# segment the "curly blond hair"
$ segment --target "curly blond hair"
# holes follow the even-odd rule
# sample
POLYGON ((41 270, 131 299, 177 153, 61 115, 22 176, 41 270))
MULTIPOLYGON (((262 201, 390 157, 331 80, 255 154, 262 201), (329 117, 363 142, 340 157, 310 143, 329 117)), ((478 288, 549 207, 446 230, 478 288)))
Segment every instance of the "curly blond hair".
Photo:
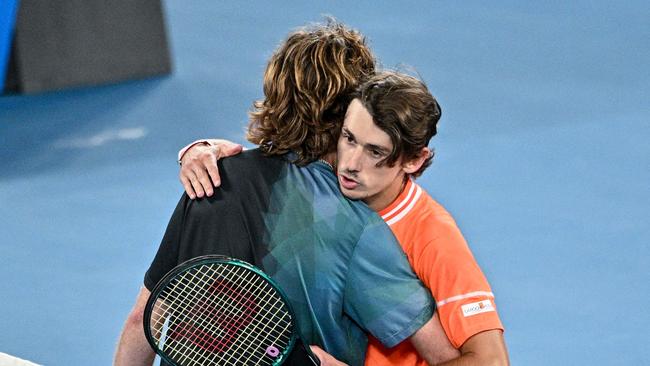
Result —
POLYGON ((247 134, 247 139, 261 148, 264 153, 271 155, 282 154, 293 150, 297 155, 296 164, 303 165, 315 160, 328 153, 336 150, 336 145, 351 93, 358 85, 362 79, 375 72, 375 59, 363 36, 358 32, 330 18, 327 23, 308 26, 292 32, 273 54, 267 66, 264 76, 264 99, 254 102, 247 134))

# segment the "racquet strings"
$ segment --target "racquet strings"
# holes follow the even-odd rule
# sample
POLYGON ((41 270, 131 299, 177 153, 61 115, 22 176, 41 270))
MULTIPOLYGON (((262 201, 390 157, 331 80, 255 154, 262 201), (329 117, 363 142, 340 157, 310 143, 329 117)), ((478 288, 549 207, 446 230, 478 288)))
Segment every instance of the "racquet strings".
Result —
POLYGON ((151 316, 151 332, 158 347, 171 359, 181 365, 272 365, 288 346, 291 340, 292 324, 291 316, 282 298, 274 287, 257 273, 240 266, 224 263, 211 263, 197 266, 181 272, 171 280, 159 294, 151 316))

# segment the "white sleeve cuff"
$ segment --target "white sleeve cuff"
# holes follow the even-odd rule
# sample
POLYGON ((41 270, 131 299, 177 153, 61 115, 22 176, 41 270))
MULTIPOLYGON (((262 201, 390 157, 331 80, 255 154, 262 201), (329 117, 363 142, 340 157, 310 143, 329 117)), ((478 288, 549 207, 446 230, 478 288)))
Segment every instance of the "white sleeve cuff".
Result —
POLYGON ((200 143, 204 143, 208 145, 212 145, 210 141, 209 140, 201 139, 202 140, 197 140, 189 144, 181 149, 178 153, 177 161, 180 165, 182 158, 187 151, 188 150, 195 145, 200 143))

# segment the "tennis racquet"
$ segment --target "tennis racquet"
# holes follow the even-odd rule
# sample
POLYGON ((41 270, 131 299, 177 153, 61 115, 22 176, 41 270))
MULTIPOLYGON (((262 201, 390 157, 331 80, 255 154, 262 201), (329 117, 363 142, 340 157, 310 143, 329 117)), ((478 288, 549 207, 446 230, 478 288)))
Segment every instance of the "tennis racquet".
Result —
POLYGON ((299 338, 294 314, 288 301, 278 285, 261 270, 248 263, 223 256, 209 255, 187 261, 174 268, 156 285, 147 302, 144 315, 144 329, 147 340, 159 356, 171 364, 179 366, 240 365, 319 365, 319 361, 299 338))

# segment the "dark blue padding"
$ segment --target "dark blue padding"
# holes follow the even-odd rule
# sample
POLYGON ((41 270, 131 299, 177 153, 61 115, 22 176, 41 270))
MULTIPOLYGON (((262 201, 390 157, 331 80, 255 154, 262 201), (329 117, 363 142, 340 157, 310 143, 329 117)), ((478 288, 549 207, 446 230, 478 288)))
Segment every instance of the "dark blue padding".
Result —
POLYGON ((0 93, 4 88, 4 84, 7 72, 8 61, 10 54, 12 40, 18 5, 18 0, 3 0, 0 6, 0 93))
POLYGON ((90 86, 165 75, 171 73, 171 64, 161 0, 113 0, 109 2, 98 0, 73 1, 69 0, 26 0, 21 3, 16 21, 15 54, 11 60, 15 60, 18 93, 30 94, 76 87, 90 86))

